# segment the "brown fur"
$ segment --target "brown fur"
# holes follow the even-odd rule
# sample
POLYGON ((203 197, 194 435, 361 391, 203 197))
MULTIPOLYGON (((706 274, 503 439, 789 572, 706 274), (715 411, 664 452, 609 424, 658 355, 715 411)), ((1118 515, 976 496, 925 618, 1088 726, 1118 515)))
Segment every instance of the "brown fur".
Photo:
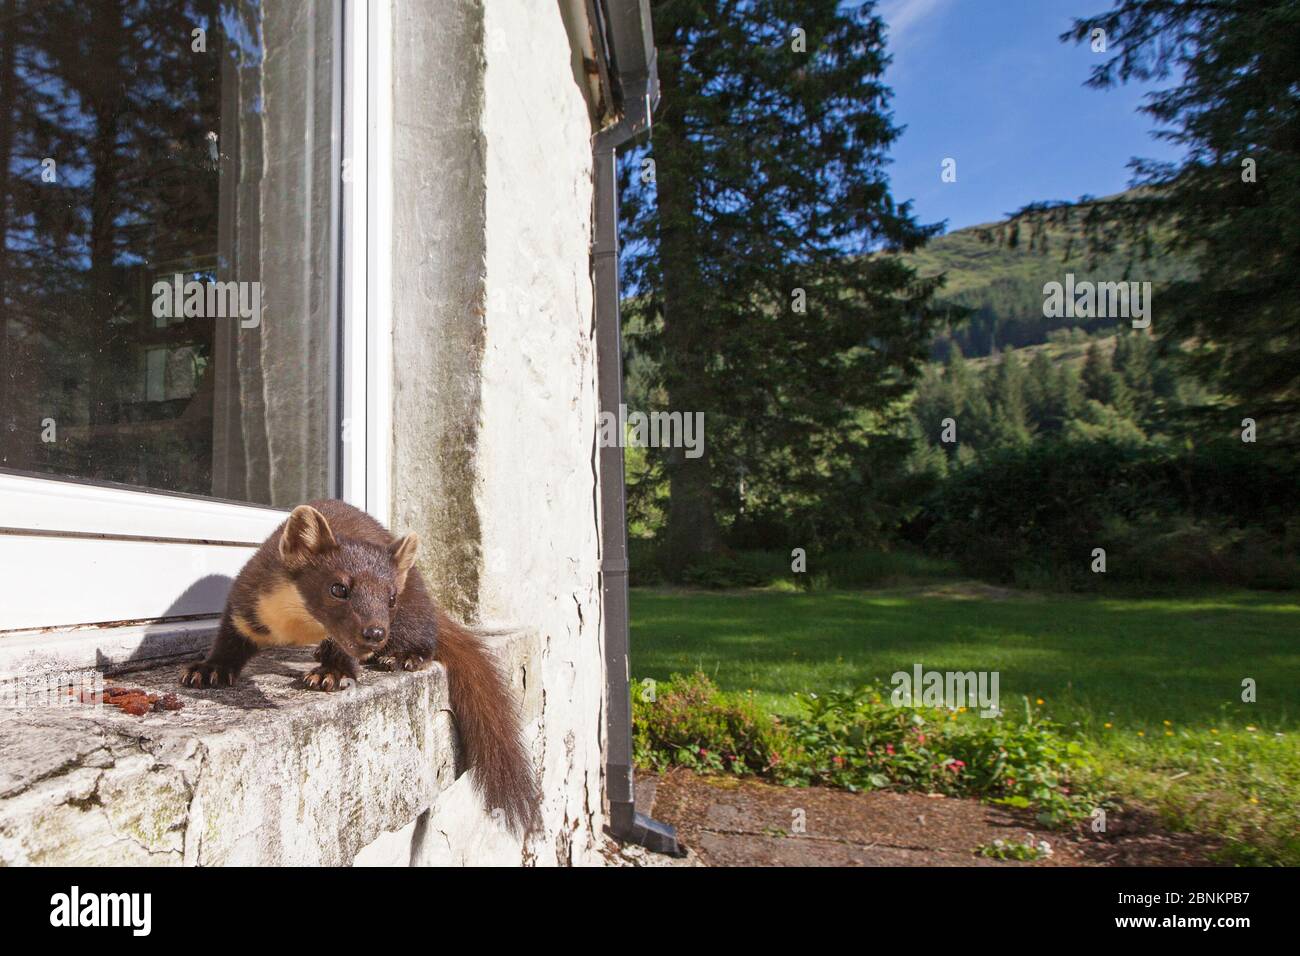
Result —
POLYGON ((479 638, 437 609, 439 639, 436 658, 448 668, 452 704, 468 765, 475 768, 477 782, 491 809, 500 809, 509 823, 530 828, 534 821, 537 799, 531 779, 526 782, 521 779, 520 768, 528 766, 528 756, 516 728, 515 705, 508 684, 496 662, 483 647, 479 638))
POLYGON ((438 660, 447 668, 452 706, 467 763, 490 810, 499 810, 516 833, 531 829, 537 818, 538 796, 529 757, 521 739, 517 708, 506 678, 479 639, 438 609, 414 563, 419 541, 413 533, 397 540, 372 517, 343 502, 327 500, 299 506, 251 558, 234 581, 214 646, 206 659, 187 668, 181 682, 190 687, 219 687, 233 684, 246 662, 263 647, 317 643, 319 665, 304 678, 305 687, 320 690, 342 689, 359 679, 358 661, 370 660, 383 669, 421 670, 438 660))

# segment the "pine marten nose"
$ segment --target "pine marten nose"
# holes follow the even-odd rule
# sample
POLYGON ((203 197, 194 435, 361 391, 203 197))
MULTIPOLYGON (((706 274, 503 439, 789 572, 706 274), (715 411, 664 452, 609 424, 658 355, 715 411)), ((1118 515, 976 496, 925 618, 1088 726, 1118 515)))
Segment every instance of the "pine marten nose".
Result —
POLYGON ((380 626, 371 626, 364 629, 362 633, 363 638, 370 642, 377 643, 383 641, 386 635, 386 631, 384 627, 380 626))

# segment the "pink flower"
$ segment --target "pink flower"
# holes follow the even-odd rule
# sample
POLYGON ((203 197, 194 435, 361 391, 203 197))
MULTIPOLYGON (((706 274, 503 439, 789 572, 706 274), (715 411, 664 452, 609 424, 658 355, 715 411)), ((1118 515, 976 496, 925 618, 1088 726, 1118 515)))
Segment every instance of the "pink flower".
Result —
POLYGON ((895 751, 892 744, 886 744, 886 754, 893 755, 895 751))

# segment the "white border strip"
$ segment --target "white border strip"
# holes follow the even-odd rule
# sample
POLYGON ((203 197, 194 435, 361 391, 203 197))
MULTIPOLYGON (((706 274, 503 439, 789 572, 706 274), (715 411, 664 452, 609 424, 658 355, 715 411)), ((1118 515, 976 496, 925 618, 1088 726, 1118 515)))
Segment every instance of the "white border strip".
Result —
POLYGON ((234 503, 25 476, 0 474, 0 535, 13 530, 85 537, 161 538, 165 540, 259 545, 287 515, 286 511, 234 503))
POLYGON ((365 71, 355 75, 366 77, 368 148, 366 184, 368 191, 365 237, 367 360, 367 407, 365 464, 365 510, 387 525, 391 523, 392 510, 390 464, 392 457, 392 219, 392 145, 393 109, 391 4, 384 2, 370 4, 358 2, 354 5, 366 11, 358 15, 367 19, 366 44, 355 44, 366 51, 365 71))
POLYGON ((342 224, 343 282, 342 297, 342 407, 340 414, 342 433, 342 497, 362 509, 367 505, 368 396, 367 341, 367 225, 369 172, 367 124, 368 100, 366 93, 368 3, 346 2, 343 8, 343 115, 342 224))

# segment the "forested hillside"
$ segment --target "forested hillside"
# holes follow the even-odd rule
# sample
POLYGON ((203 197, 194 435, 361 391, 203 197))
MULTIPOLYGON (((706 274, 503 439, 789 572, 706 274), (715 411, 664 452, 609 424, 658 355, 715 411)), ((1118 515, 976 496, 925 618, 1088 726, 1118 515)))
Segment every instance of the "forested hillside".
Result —
POLYGON ((943 274, 946 282, 938 298, 971 310, 969 317, 955 328, 946 329, 934 338, 933 355, 943 359, 954 342, 967 357, 985 356, 996 350, 1044 343, 1052 329, 1078 325, 1091 332, 1115 329, 1113 320, 1048 319, 1043 314, 1044 284, 1063 280, 1066 273, 1073 273, 1078 281, 1151 281, 1156 287, 1171 280, 1190 278, 1194 270, 1188 261, 1165 254, 1143 258, 1142 250, 1132 247, 1094 258, 1088 254, 1079 231, 1048 225, 1033 244, 1025 236, 1015 243, 997 235, 1001 223, 990 223, 965 228, 935 239, 905 259, 923 278, 943 274))

